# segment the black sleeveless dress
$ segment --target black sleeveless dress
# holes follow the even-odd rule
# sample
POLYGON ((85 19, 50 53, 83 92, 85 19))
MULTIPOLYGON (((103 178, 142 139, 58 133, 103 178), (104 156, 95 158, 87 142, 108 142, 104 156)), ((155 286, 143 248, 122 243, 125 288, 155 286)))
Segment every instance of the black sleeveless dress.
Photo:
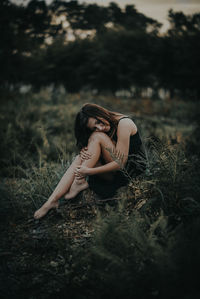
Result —
MULTIPOLYGON (((102 178, 97 175, 89 176, 88 182, 90 189, 91 189, 102 198, 106 198, 114 196, 118 188, 127 185, 130 179, 130 178, 134 178, 141 174, 145 172, 146 166, 146 157, 143 145, 138 130, 137 133, 131 136, 130 137, 129 152, 127 161, 125 166, 123 170, 116 171, 113 180, 109 181, 102 178)), ((127 116, 119 119, 118 124, 121 119, 127 118, 131 118, 127 116)), ((117 142, 117 136, 115 135, 113 139, 117 142)))

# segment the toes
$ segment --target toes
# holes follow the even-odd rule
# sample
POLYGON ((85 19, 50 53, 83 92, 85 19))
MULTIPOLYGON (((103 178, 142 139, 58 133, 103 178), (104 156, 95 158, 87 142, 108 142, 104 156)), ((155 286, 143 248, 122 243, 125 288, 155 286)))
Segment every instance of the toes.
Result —
POLYGON ((34 218, 37 219, 41 218, 41 216, 39 212, 40 211, 36 212, 34 215, 34 218))

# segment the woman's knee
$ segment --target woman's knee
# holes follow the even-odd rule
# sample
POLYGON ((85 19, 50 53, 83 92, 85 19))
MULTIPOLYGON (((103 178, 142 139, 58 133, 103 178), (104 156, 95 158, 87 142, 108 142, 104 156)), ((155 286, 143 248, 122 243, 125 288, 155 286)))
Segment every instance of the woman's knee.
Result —
POLYGON ((110 141, 112 142, 110 138, 106 133, 102 132, 93 132, 90 137, 89 139, 89 143, 95 141, 101 143, 103 141, 109 142, 110 141))
POLYGON ((94 132, 91 136, 89 140, 88 146, 90 147, 91 146, 92 148, 94 143, 95 145, 97 142, 101 149, 101 154, 103 158, 103 160, 107 163, 112 162, 113 160, 110 153, 109 149, 112 151, 113 148, 115 148, 115 144, 114 143, 111 139, 106 133, 100 132, 94 132))

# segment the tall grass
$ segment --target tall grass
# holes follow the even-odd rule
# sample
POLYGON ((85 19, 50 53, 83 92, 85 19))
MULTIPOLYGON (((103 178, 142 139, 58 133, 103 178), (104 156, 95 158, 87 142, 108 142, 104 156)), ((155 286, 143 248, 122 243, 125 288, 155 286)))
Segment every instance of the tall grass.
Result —
MULTIPOLYGON (((6 293, 16 297, 39 298, 65 298, 67 293, 69 298, 102 298, 108 296, 115 298, 195 298, 199 297, 198 282, 200 265, 199 244, 199 216, 200 212, 199 189, 199 158, 196 151, 189 151, 190 139, 194 126, 190 115, 194 108, 194 104, 185 102, 177 112, 173 109, 180 106, 180 102, 174 103, 144 100, 122 100, 111 97, 84 95, 60 95, 55 101, 47 91, 42 91, 38 94, 29 94, 27 98, 21 96, 15 98, 15 105, 11 99, 1 107, 1 121, 2 129, 0 134, 3 141, 1 149, 1 175, 4 183, 0 185, 1 199, 0 211, 3 221, 9 215, 3 244, 9 246, 9 223, 12 223, 11 239, 14 233, 16 240, 21 238, 24 242, 19 249, 14 242, 15 249, 9 247, 10 252, 14 251, 14 256, 9 265, 12 274, 7 283, 11 281, 16 287, 15 292, 8 289, 6 293), (135 121, 144 139, 148 165, 146 173, 130 181, 128 186, 120 188, 113 199, 117 205, 111 207, 107 204, 90 210, 90 215, 83 210, 89 211, 87 201, 75 208, 74 215, 66 214, 61 218, 52 219, 49 215, 40 223, 32 222, 32 213, 47 199, 66 170, 76 152, 73 131, 74 116, 84 102, 95 102, 108 108, 136 117, 135 121), (29 284, 26 289, 22 281, 11 279, 16 275, 23 276, 20 271, 26 271, 29 284), (23 251, 30 253, 26 258, 26 265, 21 265, 23 251), (14 222, 15 214, 21 216, 14 222), (90 232, 84 228, 90 225, 90 232), (27 224, 27 217, 31 216, 27 224)), ((85 197, 96 196, 85 190, 85 197)), ((192 136, 192 146, 198 142, 192 136)), ((93 200, 93 205, 98 201, 93 200)), ((69 202, 67 209, 71 207, 69 202)))
MULTIPOLYGON (((57 162, 60 154, 67 161, 67 153, 71 154, 76 151, 73 132, 74 117, 84 102, 92 102, 97 103, 111 109, 117 110, 136 117, 135 121, 142 131, 144 136, 155 135, 160 138, 164 135, 170 140, 170 138, 179 142, 189 135, 193 129, 192 125, 187 123, 186 112, 190 114, 194 110, 194 106, 189 102, 187 108, 185 102, 179 104, 180 107, 184 106, 184 109, 178 109, 179 113, 183 113, 183 122, 176 123, 175 104, 171 103, 171 109, 168 102, 162 103, 161 106, 159 101, 151 102, 151 110, 149 110, 148 100, 122 100, 110 97, 94 96, 90 94, 76 95, 58 95, 56 103, 52 100, 51 93, 42 91, 37 94, 18 95, 13 99, 9 99, 6 103, 3 99, 3 104, 0 109, 1 116, 0 121, 1 129, 0 136, 3 141, 0 152, 1 176, 13 176, 13 168, 20 165, 25 168, 24 161, 31 160, 35 165, 40 167, 42 163, 52 161, 57 162), (167 106, 168 113, 164 112, 167 106), (174 121, 169 121, 170 116, 174 121)), ((19 175, 14 170, 14 175, 19 175)))
POLYGON ((50 93, 44 90, 37 94, 31 94, 15 97, 15 104, 10 100, 1 107, 1 121, 2 129, 0 133, 3 142, 1 148, 1 176, 13 178, 16 183, 15 194, 14 198, 28 198, 32 205, 32 209, 37 208, 48 197, 66 169, 76 151, 73 130, 73 124, 75 115, 83 103, 92 101, 112 109, 115 100, 115 109, 130 115, 133 109, 136 116, 135 120, 145 141, 148 167, 145 177, 131 182, 129 188, 129 195, 130 200, 134 199, 134 203, 144 202, 143 209, 147 206, 156 207, 161 207, 167 215, 192 213, 199 210, 199 193, 197 157, 188 155, 185 150, 189 132, 192 132, 193 123, 185 128, 186 112, 189 120, 194 109, 194 104, 179 101, 172 103, 161 101, 152 101, 149 107, 149 100, 121 100, 110 97, 94 96, 90 94, 76 95, 71 96, 66 94, 58 95, 55 103, 50 93), (179 107, 178 113, 184 116, 184 123, 176 122, 177 115, 175 113, 177 106, 179 107), (164 120, 168 115, 168 121, 164 120), (168 128, 171 121, 171 129, 168 128), (160 116, 155 118, 156 113, 160 116))
POLYGON ((148 142, 147 146, 148 168, 149 172, 145 183, 151 185, 149 192, 151 189, 149 200, 158 199, 160 198, 160 205, 165 212, 169 215, 179 213, 183 215, 194 211, 194 204, 198 213, 199 207, 199 192, 198 177, 199 171, 196 167, 195 158, 186 156, 183 144, 170 145, 164 140, 155 139, 148 142), (188 204, 190 200, 192 211, 186 209, 187 204, 185 205, 186 201, 188 204))

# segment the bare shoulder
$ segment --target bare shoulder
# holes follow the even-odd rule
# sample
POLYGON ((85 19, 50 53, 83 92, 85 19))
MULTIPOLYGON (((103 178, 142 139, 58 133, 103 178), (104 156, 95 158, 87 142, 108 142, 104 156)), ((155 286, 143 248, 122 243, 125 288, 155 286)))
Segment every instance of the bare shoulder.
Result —
POLYGON ((128 118, 124 118, 120 120, 118 126, 118 130, 117 128, 118 133, 123 133, 123 132, 127 133, 127 131, 131 134, 129 135, 133 135, 137 133, 137 127, 133 120, 127 117, 128 118))

